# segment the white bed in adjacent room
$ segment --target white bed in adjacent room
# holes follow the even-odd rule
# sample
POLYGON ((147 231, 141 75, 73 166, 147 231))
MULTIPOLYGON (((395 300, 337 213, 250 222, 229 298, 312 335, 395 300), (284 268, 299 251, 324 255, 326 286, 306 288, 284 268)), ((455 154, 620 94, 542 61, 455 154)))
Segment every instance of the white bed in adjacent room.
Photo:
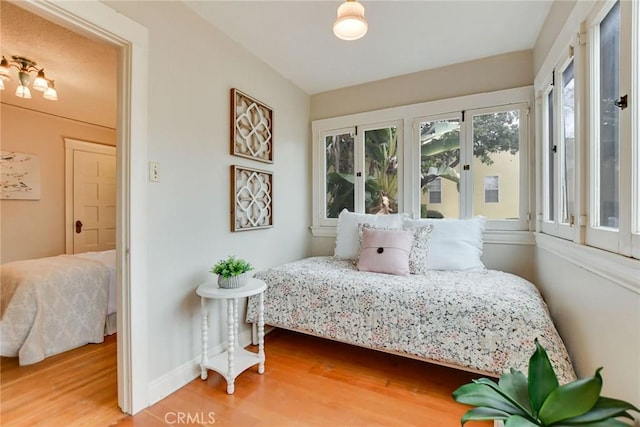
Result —
POLYGON ((0 356, 19 357, 20 365, 32 364, 42 360, 46 357, 90 343, 101 343, 104 339, 105 331, 110 332, 106 326, 108 317, 114 319, 116 310, 115 250, 110 251, 60 256, 11 262, 1 265, 0 311, 0 356))

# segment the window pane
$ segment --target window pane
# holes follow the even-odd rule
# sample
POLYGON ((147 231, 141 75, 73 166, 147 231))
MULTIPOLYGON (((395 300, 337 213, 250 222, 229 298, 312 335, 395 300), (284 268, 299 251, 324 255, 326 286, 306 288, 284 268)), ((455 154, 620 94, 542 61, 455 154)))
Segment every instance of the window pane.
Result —
POLYGON ((474 158, 472 167, 474 180, 474 190, 473 209, 474 215, 483 215, 490 219, 502 219, 513 220, 519 218, 519 190, 520 184, 519 161, 519 110, 476 115, 473 116, 473 150, 474 158), (482 182, 485 176, 494 176, 501 184, 499 202, 486 203, 482 182))
POLYGON ((442 203, 442 178, 436 178, 435 180, 427 184, 427 188, 429 197, 429 204, 438 204, 442 203))
POLYGON ((398 213, 398 170, 397 147, 397 127, 388 127, 365 131, 365 213, 398 213))
POLYGON ((547 119, 548 127, 548 136, 547 134, 548 143, 547 152, 548 150, 547 163, 548 167, 547 188, 548 193, 547 198, 547 220, 554 221, 555 217, 554 213, 555 211, 555 162, 554 160, 556 149, 554 138, 554 118, 553 95, 553 90, 550 90, 547 97, 548 121, 547 119))
POLYGON ((562 91, 563 119, 563 147, 561 191, 561 217, 560 219, 562 223, 569 223, 569 217, 575 210, 574 206, 575 202, 575 96, 574 73, 573 60, 564 71, 562 75, 563 86, 562 91))
POLYGON ((460 206, 459 184, 460 180, 460 119, 449 119, 447 120, 426 121, 420 123, 421 173, 421 218, 441 218, 445 217, 452 218, 459 218, 460 206), (440 203, 431 199, 430 185, 436 181, 440 181, 440 203))
POLYGON ((618 228, 619 214, 618 210, 619 192, 619 109, 613 104, 619 95, 619 69, 620 49, 619 45, 620 25, 620 4, 618 0, 600 24, 600 76, 599 81, 600 119, 599 163, 598 167, 599 173, 599 200, 599 226, 618 228))
POLYGON ((349 133, 326 136, 325 140, 326 170, 326 218, 337 218, 340 212, 345 208, 354 211, 354 184, 355 180, 354 167, 354 135, 349 133))
POLYGON ((485 203, 499 203, 499 176, 484 176, 484 195, 485 203))

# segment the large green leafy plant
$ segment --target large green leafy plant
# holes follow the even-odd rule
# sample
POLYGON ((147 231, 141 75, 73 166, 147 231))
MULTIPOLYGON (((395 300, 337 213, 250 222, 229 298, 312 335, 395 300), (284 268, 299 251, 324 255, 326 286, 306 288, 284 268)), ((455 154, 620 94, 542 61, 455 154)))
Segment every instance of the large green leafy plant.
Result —
POLYGON ((530 360, 528 371, 528 380, 522 372, 512 369, 510 373, 503 374, 497 383, 486 378, 481 378, 462 386, 453 392, 453 396, 456 401, 476 407, 464 414, 461 421, 462 425, 471 420, 501 420, 505 422, 505 427, 530 427, 534 426, 553 427, 579 426, 584 427, 629 427, 617 417, 633 418, 628 411, 640 412, 636 407, 627 402, 600 396, 603 381, 600 372, 600 367, 592 377, 577 380, 560 386, 545 349, 536 341, 536 349, 530 360))

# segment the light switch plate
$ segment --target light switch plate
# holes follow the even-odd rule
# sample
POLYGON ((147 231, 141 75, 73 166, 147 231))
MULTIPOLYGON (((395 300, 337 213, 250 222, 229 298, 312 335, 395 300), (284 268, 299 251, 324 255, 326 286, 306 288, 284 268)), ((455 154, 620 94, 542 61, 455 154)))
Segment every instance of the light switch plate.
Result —
POLYGON ((155 162, 149 162, 149 181, 152 182, 159 182, 160 180, 160 174, 159 167, 160 167, 159 163, 155 162))

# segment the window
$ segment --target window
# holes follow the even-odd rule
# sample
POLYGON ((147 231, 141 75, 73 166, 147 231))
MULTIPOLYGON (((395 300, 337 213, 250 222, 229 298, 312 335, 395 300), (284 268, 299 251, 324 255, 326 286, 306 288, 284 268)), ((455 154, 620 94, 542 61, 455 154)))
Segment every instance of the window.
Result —
POLYGON ((638 190, 633 183, 633 169, 637 167, 631 155, 638 150, 638 136, 633 134, 633 128, 637 125, 638 113, 633 102, 629 103, 629 94, 633 95, 632 88, 632 68, 638 66, 638 53, 633 51, 632 32, 637 30, 638 3, 617 0, 596 8, 588 21, 587 63, 589 67, 588 71, 589 115, 588 119, 589 129, 588 148, 589 166, 587 227, 585 241, 589 245, 626 255, 638 255, 640 242, 633 228, 633 201, 638 201, 638 190), (632 14, 636 14, 636 19, 632 19, 632 14))
MULTIPOLYGON (((432 181, 427 184, 429 197, 429 204, 442 204, 442 178, 438 177, 432 181)), ((423 217, 428 217, 428 215, 420 215, 423 217)))
POLYGON ((314 140, 313 219, 312 231, 315 236, 334 236, 338 215, 344 209, 362 213, 390 213, 403 212, 413 217, 456 218, 482 215, 488 218, 486 230, 527 230, 529 206, 528 141, 528 110, 533 100, 531 87, 525 87, 450 99, 411 105, 314 121, 311 126, 314 140), (493 177, 489 188, 485 191, 485 177, 493 177))
POLYGON ((640 100, 640 3, 616 0, 579 6, 581 17, 566 23, 584 21, 573 31, 562 30, 569 40, 564 51, 557 46, 552 51, 558 54, 558 58, 546 58, 534 83, 538 94, 538 157, 540 161, 539 228, 542 232, 619 254, 640 258, 640 100))
POLYGON ((516 108, 511 107, 506 109, 494 108, 469 112, 473 148, 471 166, 474 184, 477 189, 473 191, 473 215, 481 215, 486 217, 490 220, 501 221, 507 226, 507 222, 513 222, 512 227, 525 223, 526 212, 523 208, 527 202, 521 199, 521 194, 528 194, 522 189, 521 160, 521 155, 524 148, 521 144, 526 126, 526 110, 523 106, 516 108), (487 201, 487 177, 496 177, 492 183, 491 194, 495 194, 495 201, 487 201), (498 201, 498 176, 503 177, 500 198, 498 201))
POLYGON ((499 203, 499 176, 484 176, 484 203, 499 203))
POLYGON ((576 205, 575 198, 576 189, 575 176, 575 87, 573 49, 571 45, 565 51, 570 53, 557 63, 546 84, 547 88, 543 95, 542 106, 543 115, 540 140, 542 144, 543 198, 543 221, 541 231, 571 240, 575 239, 575 231, 572 227, 574 222, 576 205))
POLYGON ((597 59, 599 64, 596 96, 599 104, 597 121, 598 125, 595 146, 595 178, 598 185, 593 190, 596 206, 592 213, 594 217, 594 225, 618 230, 619 224, 619 178, 620 160, 619 156, 620 128, 620 113, 614 102, 619 98, 620 86, 619 80, 620 72, 620 2, 617 1, 598 26, 599 33, 597 59))
POLYGON ((573 224, 573 219, 575 210, 575 89, 574 66, 573 58, 569 63, 561 74, 562 84, 562 97, 561 101, 562 109, 562 136, 560 142, 560 206, 560 212, 559 222, 565 224, 573 224))
POLYGON ((354 134, 348 131, 346 132, 337 132, 324 136, 325 162, 325 204, 326 218, 338 218, 339 213, 345 208, 351 211, 354 210, 355 173, 354 150, 354 134))
POLYGON ((373 125, 353 127, 322 131, 319 135, 321 153, 317 153, 322 161, 321 197, 318 199, 321 213, 317 222, 319 226, 334 226, 341 211, 347 209, 353 212, 380 213, 398 212, 401 190, 400 181, 400 133, 398 123, 373 125))
POLYGON ((421 191, 420 214, 421 218, 458 218, 460 214, 460 199, 459 195, 460 175, 460 118, 429 118, 418 121, 418 142, 420 153, 420 185, 421 191), (437 195, 437 202, 432 196, 431 184, 436 182, 438 186, 437 195), (442 192, 447 192, 449 196, 443 204, 442 192), (424 198, 427 191, 429 192, 428 199, 424 198), (433 203, 438 203, 438 206, 429 206, 433 203))

